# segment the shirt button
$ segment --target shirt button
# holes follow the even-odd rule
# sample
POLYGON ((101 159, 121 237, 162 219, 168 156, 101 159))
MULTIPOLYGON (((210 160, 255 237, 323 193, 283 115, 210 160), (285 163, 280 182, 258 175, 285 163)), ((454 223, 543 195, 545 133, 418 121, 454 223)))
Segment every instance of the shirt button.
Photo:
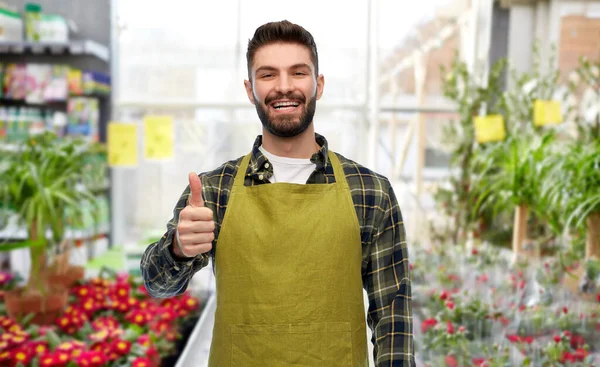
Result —
POLYGON ((264 167, 265 165, 265 168, 269 168, 270 164, 269 163, 265 163, 264 167))
POLYGON ((262 180, 260 181, 264 180, 264 175, 260 174, 259 176, 259 180, 262 180))

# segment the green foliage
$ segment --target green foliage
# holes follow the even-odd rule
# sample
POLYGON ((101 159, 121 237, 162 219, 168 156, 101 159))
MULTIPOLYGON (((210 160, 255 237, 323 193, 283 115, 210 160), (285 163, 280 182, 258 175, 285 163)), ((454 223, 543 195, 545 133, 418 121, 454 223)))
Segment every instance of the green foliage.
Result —
MULTIPOLYGON (((0 168, 0 206, 5 209, 13 208, 0 213, 3 218, 0 224, 5 224, 8 216, 16 214, 18 224, 26 227, 30 236, 35 233, 38 237, 36 241, 29 241, 33 264, 29 279, 36 279, 44 258, 46 250, 54 248, 63 240, 68 225, 77 226, 89 214, 81 203, 87 200, 93 203, 95 195, 84 185, 87 150, 88 145, 82 140, 61 139, 53 133, 47 132, 31 138, 4 156, 0 168), (50 237, 46 238, 46 232, 50 230, 50 237), (44 241, 40 246, 39 240, 44 241), (72 213, 69 217, 65 213, 72 213)), ((0 245, 0 250, 8 250, 14 246, 0 245)))
POLYGON ((501 95, 503 77, 507 63, 505 59, 499 60, 492 66, 484 87, 480 82, 483 76, 480 70, 469 71, 467 65, 456 57, 449 72, 445 67, 440 68, 445 77, 443 84, 443 91, 445 96, 456 103, 458 107, 459 120, 445 127, 443 143, 451 153, 451 163, 453 167, 458 169, 458 174, 450 178, 450 186, 446 189, 440 189, 436 194, 435 198, 438 203, 442 203, 442 210, 454 219, 454 228, 452 236, 456 243, 460 233, 465 234, 475 226, 476 222, 469 214, 475 202, 471 192, 472 167, 471 162, 476 153, 475 134, 473 123, 473 117, 478 115, 481 110, 485 109, 489 113, 501 113, 503 106, 502 100, 497 97, 501 95))

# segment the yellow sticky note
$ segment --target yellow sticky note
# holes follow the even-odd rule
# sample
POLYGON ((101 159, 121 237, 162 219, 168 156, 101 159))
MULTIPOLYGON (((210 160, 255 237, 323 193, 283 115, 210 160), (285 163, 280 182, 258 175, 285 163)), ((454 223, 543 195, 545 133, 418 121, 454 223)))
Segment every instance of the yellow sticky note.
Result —
POLYGON ((479 143, 483 143, 497 141, 503 141, 506 137, 506 132, 503 117, 502 115, 489 115, 487 116, 480 116, 476 117, 474 122, 475 126, 475 131, 476 139, 479 143))
POLYGON ((135 124, 119 123, 111 122, 108 126, 107 146, 108 154, 108 162, 109 166, 136 166, 138 162, 137 126, 135 124))
POLYGON ((559 101, 554 101, 534 100, 534 126, 541 126, 551 124, 557 124, 562 122, 561 105, 559 101))
POLYGON ((174 154, 174 130, 173 118, 168 116, 146 116, 144 119, 144 155, 146 159, 165 159, 172 158, 174 154))

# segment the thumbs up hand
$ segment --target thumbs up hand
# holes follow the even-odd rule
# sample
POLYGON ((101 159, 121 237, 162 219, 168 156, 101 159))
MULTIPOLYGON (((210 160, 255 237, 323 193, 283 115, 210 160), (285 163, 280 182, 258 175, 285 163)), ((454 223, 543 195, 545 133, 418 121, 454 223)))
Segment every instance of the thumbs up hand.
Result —
POLYGON ((202 186, 200 178, 194 173, 189 173, 189 179, 190 195, 187 206, 180 212, 175 244, 174 251, 177 256, 191 258, 203 253, 209 252, 212 248, 212 242, 214 239, 214 234, 215 224, 213 220, 213 213, 211 209, 205 207, 202 197, 202 186))

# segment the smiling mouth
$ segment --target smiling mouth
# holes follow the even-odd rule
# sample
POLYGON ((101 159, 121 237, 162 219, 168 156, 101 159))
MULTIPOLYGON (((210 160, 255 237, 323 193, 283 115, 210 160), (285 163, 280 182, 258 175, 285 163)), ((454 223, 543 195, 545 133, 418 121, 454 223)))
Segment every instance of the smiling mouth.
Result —
POLYGON ((295 111, 300 105, 300 102, 294 101, 278 101, 280 102, 275 102, 270 104, 270 107, 277 112, 286 112, 286 113, 295 111))

